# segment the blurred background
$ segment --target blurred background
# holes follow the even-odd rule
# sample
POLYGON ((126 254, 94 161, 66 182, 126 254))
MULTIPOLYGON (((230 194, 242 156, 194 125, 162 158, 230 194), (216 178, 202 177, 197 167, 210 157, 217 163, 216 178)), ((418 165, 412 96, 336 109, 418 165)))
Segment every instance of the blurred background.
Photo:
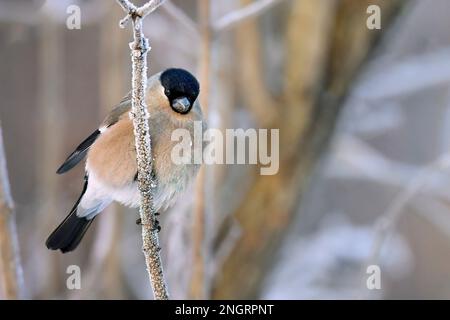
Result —
MULTIPOLYGON (((450 157, 448 150, 450 139, 450 0, 175 0, 167 2, 143 22, 152 49, 148 57, 150 75, 172 66, 185 68, 197 74, 202 86, 202 104, 207 107, 209 128, 280 128, 280 172, 274 176, 260 176, 258 166, 234 165, 207 166, 197 182, 173 207, 161 215, 161 244, 165 271, 172 298, 250 299, 450 299, 450 157), (381 290, 367 289, 367 266, 378 265, 381 272, 381 290), (369 30, 366 23, 370 4, 381 8, 381 30, 369 30)), ((136 225, 137 211, 114 205, 98 218, 77 251, 65 255, 45 249, 45 239, 68 212, 82 189, 83 165, 60 177, 54 172, 70 152, 95 129, 104 116, 131 88, 131 65, 128 45, 132 37, 130 27, 119 29, 118 22, 125 15, 115 1, 47 0, 0 0, 0 115, 24 278, 23 297, 31 299, 147 299, 152 297, 141 249, 141 227, 136 225), (69 290, 66 286, 69 265, 81 267, 81 290, 69 290), (72 13, 71 4, 80 7, 81 29, 70 30, 65 23, 72 13)), ((0 242, 7 242, 5 230, 0 230, 0 242)), ((8 287, 4 275, 0 288, 8 287)))

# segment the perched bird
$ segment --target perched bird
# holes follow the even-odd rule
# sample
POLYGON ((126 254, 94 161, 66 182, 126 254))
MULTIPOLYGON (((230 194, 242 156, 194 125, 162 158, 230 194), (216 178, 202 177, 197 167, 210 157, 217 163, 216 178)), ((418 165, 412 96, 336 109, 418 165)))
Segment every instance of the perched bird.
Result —
MULTIPOLYGON (((99 128, 78 146, 57 171, 60 175, 73 168, 87 155, 84 184, 82 192, 69 214, 47 239, 46 244, 49 249, 70 252, 76 248, 96 216, 112 202, 117 201, 127 206, 139 207, 140 195, 137 184, 137 168, 135 142, 133 123, 129 116, 131 105, 131 92, 111 111, 99 128)), ((204 130, 205 124, 198 100, 199 92, 199 83, 193 75, 182 69, 168 69, 149 78, 146 94, 146 101, 150 115, 149 123, 154 163, 154 174, 157 186, 154 192, 154 210, 167 209, 194 178, 199 168, 198 164, 174 164, 171 158, 172 147, 178 142, 171 140, 172 131, 179 128, 187 129, 193 137, 194 121, 202 121, 204 130)))

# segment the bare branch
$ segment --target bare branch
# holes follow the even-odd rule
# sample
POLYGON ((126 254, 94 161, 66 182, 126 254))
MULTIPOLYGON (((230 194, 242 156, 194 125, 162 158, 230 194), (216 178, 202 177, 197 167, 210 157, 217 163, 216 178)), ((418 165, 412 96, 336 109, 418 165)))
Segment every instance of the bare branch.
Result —
POLYGON ((146 16, 154 11, 161 5, 166 1, 164 0, 151 0, 142 6, 137 8, 134 4, 127 0, 116 0, 119 4, 127 14, 127 16, 121 20, 119 24, 121 28, 124 28, 130 19, 140 18, 141 19, 145 18, 146 16))
POLYGON ((264 13, 275 5, 280 3, 285 0, 259 0, 248 5, 242 8, 232 12, 224 16, 216 21, 212 26, 213 30, 217 33, 222 32, 228 30, 249 18, 255 17, 260 15, 264 13))
POLYGON ((124 28, 129 21, 133 14, 136 12, 137 8, 134 4, 131 3, 127 0, 117 0, 117 1, 124 11, 128 13, 119 23, 120 28, 124 28))
MULTIPOLYGON (((267 87, 265 80, 263 55, 261 54, 263 46, 260 30, 255 19, 244 19, 236 32, 235 41, 236 41, 237 59, 238 66, 240 73, 238 80, 240 82, 239 89, 248 92, 256 92, 259 94, 243 94, 243 99, 245 104, 254 117, 259 127, 270 127, 279 115, 275 107, 277 105, 273 96, 267 87)), ((244 7, 249 6, 250 0, 241 0, 240 2, 244 7)))
POLYGON ((138 170, 138 186, 141 196, 140 211, 140 215, 142 223, 142 229, 143 249, 147 267, 155 299, 160 300, 165 300, 169 298, 167 287, 164 277, 160 252, 158 232, 156 229, 155 211, 153 203, 153 191, 156 186, 153 174, 153 161, 148 120, 150 116, 146 104, 145 94, 147 86, 147 54, 150 49, 148 42, 143 33, 142 28, 142 21, 145 16, 156 9, 165 0, 154 0, 137 9, 133 4, 126 0, 116 0, 128 14, 125 22, 131 18, 133 22, 133 28, 134 42, 130 44, 132 64, 132 110, 129 115, 133 118, 138 170))
POLYGON ((122 8, 122 9, 128 13, 132 11, 134 11, 138 8, 136 6, 127 0, 117 0, 117 1, 122 8))
POLYGON ((163 4, 165 0, 151 0, 145 4, 137 10, 138 15, 142 18, 156 10, 159 6, 163 4))
POLYGON ((1 128, 0 125, 0 280, 2 284, 2 288, 4 292, 3 297, 7 299, 18 299, 23 297, 23 275, 20 261, 16 228, 12 196, 11 196, 8 178, 1 128))

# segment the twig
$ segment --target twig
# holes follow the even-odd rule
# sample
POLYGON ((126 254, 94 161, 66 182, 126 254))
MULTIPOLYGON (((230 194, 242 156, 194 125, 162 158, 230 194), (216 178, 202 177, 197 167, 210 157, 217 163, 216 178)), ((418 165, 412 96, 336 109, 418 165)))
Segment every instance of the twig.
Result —
POLYGON ((144 18, 149 14, 156 10, 165 0, 151 0, 145 4, 140 7, 136 7, 134 4, 127 0, 116 0, 127 13, 126 17, 121 20, 119 26, 124 28, 131 18, 135 22, 144 18))
POLYGON ((23 274, 20 259, 14 212, 13 200, 10 191, 2 134, 0 125, 0 275, 1 287, 3 290, 3 297, 7 299, 16 299, 23 298, 23 274))
POLYGON ((128 14, 120 23, 120 27, 124 27, 127 22, 131 19, 133 23, 133 28, 134 42, 130 43, 132 62, 132 111, 129 113, 133 120, 137 156, 138 174, 138 185, 141 196, 140 213, 142 224, 143 251, 145 256, 146 264, 150 279, 155 299, 160 300, 165 300, 169 298, 167 287, 164 277, 160 252, 158 233, 156 229, 155 211, 153 204, 153 190, 156 186, 153 174, 153 159, 152 154, 148 120, 150 116, 145 101, 145 93, 147 85, 147 53, 150 49, 148 41, 145 37, 142 30, 142 20, 164 2, 164 0, 152 0, 138 8, 127 0, 116 0, 128 14))
POLYGON ((138 9, 137 11, 138 15, 142 17, 142 18, 156 10, 165 0, 152 0, 150 1, 149 1, 138 9))
MULTIPOLYGON (((205 246, 204 241, 205 237, 205 169, 203 166, 199 173, 196 188, 196 196, 194 205, 193 246, 193 270, 190 285, 190 296, 195 299, 205 299, 205 246)), ((208 116, 209 94, 211 51, 210 6, 210 0, 200 0, 198 6, 198 13, 200 21, 201 45, 200 49, 199 64, 200 81, 202 88, 200 101, 205 118, 208 116)))
POLYGON ((227 14, 215 22, 212 27, 213 27, 214 32, 219 33, 228 30, 249 18, 258 16, 262 14, 275 5, 280 3, 285 0, 259 0, 248 5, 240 9, 227 14))

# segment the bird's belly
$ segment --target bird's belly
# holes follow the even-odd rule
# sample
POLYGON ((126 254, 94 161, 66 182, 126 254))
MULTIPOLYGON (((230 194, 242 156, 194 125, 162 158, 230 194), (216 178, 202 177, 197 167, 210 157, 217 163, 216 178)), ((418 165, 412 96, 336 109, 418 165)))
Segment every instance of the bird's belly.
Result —
POLYGON ((133 183, 131 184, 121 188, 111 188, 110 190, 110 194, 113 200, 117 201, 126 206, 131 207, 138 207, 140 202, 140 194, 138 188, 137 183, 133 183))
MULTIPOLYGON (((140 202, 140 195, 135 177, 137 172, 136 153, 134 144, 133 125, 130 120, 122 120, 109 129, 108 128, 92 146, 88 154, 86 165, 86 170, 89 176, 89 185, 94 180, 96 185, 93 194, 94 198, 108 198, 130 207, 138 207, 140 202)), ((171 140, 170 130, 162 132, 152 132, 152 144, 155 162, 153 163, 156 179, 156 186, 153 196, 155 210, 165 209, 173 203, 178 195, 184 191, 198 170, 199 165, 187 164, 176 165, 171 158, 171 151, 175 142, 171 140)), ((151 126, 151 128, 158 128, 158 126, 151 126)))
POLYGON ((93 171, 98 179, 108 185, 118 190, 117 193, 123 198, 131 198, 123 195, 123 189, 127 190, 126 194, 131 193, 132 187, 137 170, 136 157, 132 122, 128 120, 123 120, 114 125, 111 129, 107 129, 90 148, 87 159, 86 166, 87 172, 93 171))
MULTIPOLYGON (((111 201, 116 201, 128 207, 138 207, 140 203, 140 194, 137 181, 134 181, 128 184, 119 187, 112 185, 98 176, 94 170, 88 168, 89 178, 89 183, 87 192, 83 202, 83 207, 89 208, 98 206, 98 203, 108 203, 111 201)), ((196 168, 192 167, 188 170, 182 169, 174 170, 175 175, 169 175, 170 180, 158 180, 154 189, 153 200, 154 209, 157 211, 166 209, 174 203, 178 195, 184 191, 195 173, 196 168)))
POLYGON ((94 207, 100 202, 116 201, 121 203, 126 206, 133 207, 139 206, 140 196, 136 182, 132 182, 119 187, 115 186, 101 178, 94 170, 87 168, 89 178, 88 187, 85 196, 83 197, 82 206, 86 208, 94 207))

